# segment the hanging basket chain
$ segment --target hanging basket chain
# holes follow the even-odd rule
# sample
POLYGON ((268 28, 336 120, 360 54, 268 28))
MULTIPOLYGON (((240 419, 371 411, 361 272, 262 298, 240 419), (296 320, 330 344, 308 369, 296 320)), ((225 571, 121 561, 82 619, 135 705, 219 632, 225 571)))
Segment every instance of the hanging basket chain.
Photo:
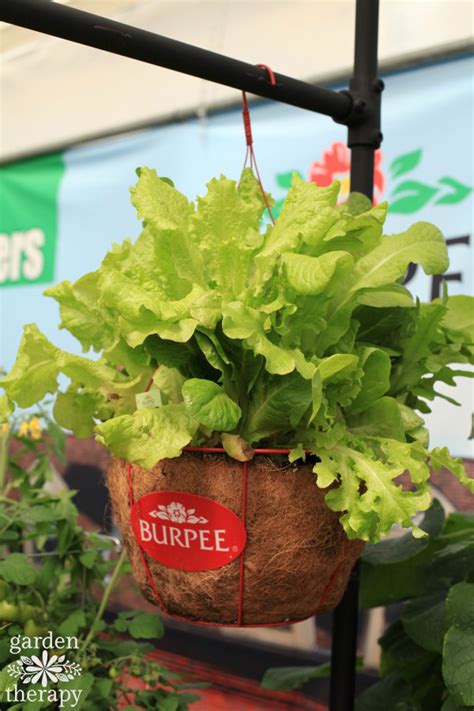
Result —
MULTIPOLYGON (((267 194, 264 188, 258 167, 254 150, 250 113, 246 94, 244 90, 242 93, 242 112, 246 145, 246 150, 243 169, 249 166, 256 176, 266 209, 272 223, 275 224, 275 220, 272 213, 267 194)), ((276 81, 275 76, 271 68, 264 64, 258 64, 257 66, 266 69, 270 80, 270 85, 276 86, 276 81)))

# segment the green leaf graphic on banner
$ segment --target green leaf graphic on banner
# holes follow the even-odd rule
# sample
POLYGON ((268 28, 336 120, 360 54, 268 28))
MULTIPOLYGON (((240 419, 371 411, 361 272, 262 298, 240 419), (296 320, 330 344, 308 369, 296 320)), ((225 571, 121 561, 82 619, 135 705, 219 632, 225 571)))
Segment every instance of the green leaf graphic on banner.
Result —
POLYGON ((390 166, 390 172, 393 178, 398 177, 414 169, 420 162, 422 154, 422 149, 420 149, 401 155, 394 159, 390 166))
POLYGON ((440 189, 435 188, 420 182, 407 180, 399 184, 394 190, 392 194, 395 195, 402 193, 402 196, 390 203, 389 212, 402 213, 411 213, 423 208, 440 189))
MULTIPOLYGON (((280 213, 286 198, 282 198, 278 200, 277 200, 272 208, 272 214, 275 220, 276 220, 280 213)), ((269 212, 267 211, 266 215, 269 212)))
POLYGON ((448 186, 451 190, 451 191, 443 195, 435 201, 435 204, 454 204, 462 201, 472 192, 472 188, 450 177, 444 177, 438 180, 440 184, 448 186))
POLYGON ((278 186, 286 189, 290 188, 292 184, 293 174, 297 174, 301 179, 304 179, 300 171, 294 170, 282 173, 276 174, 276 182, 278 186))
POLYGON ((4 286, 46 283, 53 281, 54 276, 58 218, 57 203, 59 188, 65 168, 62 153, 58 153, 23 161, 0 168, 0 192, 2 196, 2 209, 0 215, 0 288, 4 286))

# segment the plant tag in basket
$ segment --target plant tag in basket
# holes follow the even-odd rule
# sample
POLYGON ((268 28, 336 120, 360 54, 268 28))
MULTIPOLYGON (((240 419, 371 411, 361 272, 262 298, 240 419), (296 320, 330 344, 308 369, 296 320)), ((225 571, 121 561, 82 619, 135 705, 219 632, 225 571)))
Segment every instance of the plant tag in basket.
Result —
POLYGON ((160 390, 157 388, 153 388, 146 392, 140 393, 135 395, 137 409, 150 408, 160 407, 162 405, 161 394, 160 390))
POLYGON ((185 492, 169 491, 148 493, 134 504, 131 510, 131 522, 133 531, 139 545, 152 557, 161 563, 170 567, 190 571, 210 570, 221 567, 231 562, 240 555, 246 544, 246 530, 240 518, 228 508, 206 497, 185 492))

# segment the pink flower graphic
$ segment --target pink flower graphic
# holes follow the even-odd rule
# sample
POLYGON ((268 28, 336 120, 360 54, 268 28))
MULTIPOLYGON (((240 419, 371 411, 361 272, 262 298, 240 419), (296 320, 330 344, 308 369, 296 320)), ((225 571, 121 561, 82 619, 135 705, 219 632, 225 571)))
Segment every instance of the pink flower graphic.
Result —
MULTIPOLYGON (((336 179, 340 180, 341 184, 341 201, 345 201, 349 193, 350 163, 350 150, 343 142, 334 142, 329 148, 323 152, 322 160, 313 162, 310 168, 309 176, 309 180, 322 187, 328 186, 336 179)), ((374 167, 374 186, 375 190, 374 201, 375 205, 381 198, 385 188, 385 177, 381 167, 382 161, 382 153, 380 149, 375 152, 374 167)))

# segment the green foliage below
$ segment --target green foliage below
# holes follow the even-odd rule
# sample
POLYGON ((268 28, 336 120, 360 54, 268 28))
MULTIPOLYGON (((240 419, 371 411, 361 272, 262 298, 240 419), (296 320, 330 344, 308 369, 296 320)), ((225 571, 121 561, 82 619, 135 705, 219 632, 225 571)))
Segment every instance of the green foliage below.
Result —
POLYGON ((356 711, 379 711, 382 705, 388 711, 407 709, 414 711, 458 711, 472 708, 474 704, 474 518, 473 514, 453 513, 444 523, 441 506, 436 502, 427 513, 421 527, 431 534, 429 539, 413 539, 410 535, 368 546, 362 558, 361 573, 361 603, 364 608, 386 605, 396 602, 402 603, 400 618, 388 628, 380 640, 382 651, 380 672, 382 679, 362 694, 357 700, 356 711))
POLYGON ((279 667, 268 669, 265 673, 262 679, 261 684, 263 688, 275 690, 291 690, 300 688, 310 681, 317 678, 324 678, 330 675, 330 664, 326 663, 318 666, 284 667, 279 667))
POLYGON ((18 435, 16 422, 11 420, 8 432, 0 429, 0 546, 3 555, 0 564, 0 710, 5 711, 37 711, 58 709, 57 703, 45 700, 11 702, 6 693, 18 682, 9 673, 22 654, 42 656, 42 645, 35 649, 35 639, 52 633, 53 639, 77 638, 65 652, 67 661, 81 665, 82 673, 71 680, 58 682, 48 679, 47 686, 17 684, 25 690, 48 691, 72 690, 81 696, 73 708, 88 711, 116 711, 120 699, 136 709, 172 709, 186 711, 197 696, 188 692, 189 686, 147 654, 156 647, 155 641, 163 635, 163 625, 158 615, 138 611, 122 611, 113 619, 103 619, 110 597, 130 573, 124 551, 117 557, 114 550, 117 544, 110 537, 83 531, 78 522, 78 513, 71 500, 72 492, 52 493, 50 482, 52 474, 52 456, 63 458, 64 437, 44 411, 36 415, 47 427, 39 441, 18 435), (11 648, 12 637, 19 638, 22 644, 30 642, 32 646, 15 654, 11 648), (147 687, 135 692, 135 677, 145 682, 147 687))

